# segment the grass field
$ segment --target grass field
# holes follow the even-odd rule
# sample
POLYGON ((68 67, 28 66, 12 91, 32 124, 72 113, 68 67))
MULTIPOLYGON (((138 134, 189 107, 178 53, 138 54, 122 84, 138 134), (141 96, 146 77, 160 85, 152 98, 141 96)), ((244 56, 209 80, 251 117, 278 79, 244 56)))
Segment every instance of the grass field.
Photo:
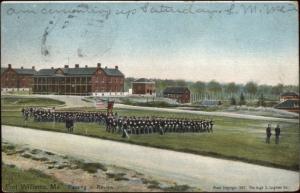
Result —
MULTIPOLYGON (((279 123, 282 129, 281 141, 279 145, 275 145, 273 135, 271 144, 265 144, 265 128, 269 122, 257 120, 238 119, 223 117, 207 117, 194 114, 174 113, 170 113, 154 111, 136 110, 116 109, 115 111, 122 116, 146 116, 169 117, 176 117, 196 119, 208 119, 212 118, 215 122, 214 133, 186 133, 182 134, 174 133, 168 133, 162 136, 157 134, 141 135, 137 136, 133 135, 128 139, 123 139, 120 134, 114 134, 105 132, 104 126, 93 123, 76 123, 74 133, 80 135, 86 135, 106 139, 114 140, 142 145, 168 149, 216 157, 229 159, 288 169, 293 170, 299 170, 299 123, 273 122, 272 127, 279 123)), ((44 123, 29 121, 25 124, 19 111, 3 111, 1 115, 2 120, 2 124, 11 125, 22 126, 39 129, 61 132, 66 132, 65 123, 44 123)), ((96 111, 94 108, 65 109, 65 110, 96 111)), ((6 109, 5 104, 2 108, 6 109)))
POLYGON ((5 192, 71 192, 75 191, 73 190, 68 189, 68 186, 58 181, 54 178, 47 175, 37 170, 32 169, 28 170, 22 170, 17 168, 13 165, 7 165, 2 163, 2 190, 5 192))
POLYGON ((1 110, 19 110, 24 107, 33 106, 42 106, 44 107, 61 105, 65 104, 64 102, 57 100, 56 100, 49 98, 27 98, 15 96, 7 96, 3 97, 2 95, 1 100, 1 110))

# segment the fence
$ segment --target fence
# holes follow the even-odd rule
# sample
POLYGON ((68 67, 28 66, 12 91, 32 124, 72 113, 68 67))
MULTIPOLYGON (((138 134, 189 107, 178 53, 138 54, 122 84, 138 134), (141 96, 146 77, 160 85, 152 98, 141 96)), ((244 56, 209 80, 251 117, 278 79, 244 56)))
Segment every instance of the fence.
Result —
MULTIPOLYGON (((231 100, 229 99, 234 98, 238 101, 240 99, 241 93, 192 93, 191 96, 191 101, 192 103, 199 102, 203 100, 231 100)), ((243 93, 245 100, 258 100, 261 96, 261 94, 257 94, 253 95, 247 93, 243 93)), ((279 100, 279 96, 275 95, 263 95, 266 100, 279 100)))

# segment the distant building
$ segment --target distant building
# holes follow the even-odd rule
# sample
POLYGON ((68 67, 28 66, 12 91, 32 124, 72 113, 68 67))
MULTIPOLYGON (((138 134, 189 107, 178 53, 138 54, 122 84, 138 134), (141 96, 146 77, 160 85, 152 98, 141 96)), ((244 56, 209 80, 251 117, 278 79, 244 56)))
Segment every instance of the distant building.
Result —
POLYGON ((299 104, 300 98, 298 93, 292 92, 285 92, 280 95, 280 103, 274 106, 274 108, 288 111, 293 112, 300 113, 299 104))
POLYGON ((167 87, 165 90, 164 88, 163 95, 166 99, 167 98, 175 99, 177 102, 182 103, 189 103, 190 101, 190 90, 186 87, 167 87))
POLYGON ((280 102, 282 102, 288 100, 299 100, 299 94, 295 92, 284 92, 286 93, 282 93, 280 96, 280 102))
POLYGON ((99 62, 96 67, 79 67, 79 64, 75 64, 75 68, 69 68, 69 66, 65 64, 64 68, 58 68, 42 69, 37 72, 34 76, 33 93, 40 94, 47 94, 70 95, 91 95, 92 93, 107 92, 111 93, 114 92, 124 92, 124 75, 118 68, 116 65, 115 68, 102 68, 99 62))
POLYGON ((207 107, 211 106, 215 106, 222 105, 222 102, 219 100, 203 100, 201 103, 202 106, 209 106, 207 107))
POLYGON ((20 91, 30 90, 32 87, 33 80, 33 76, 36 72, 34 65, 32 68, 22 68, 24 67, 18 68, 12 68, 11 63, 10 65, 9 63, 7 68, 1 68, 1 91, 15 91, 22 90, 20 91))
POLYGON ((293 100, 289 99, 287 100, 286 100, 274 106, 274 108, 284 110, 291 112, 293 112, 300 113, 300 111, 299 100, 293 100))
POLYGON ((144 78, 139 78, 141 79, 138 79, 133 82, 132 83, 132 94, 149 95, 155 95, 155 82, 144 78))

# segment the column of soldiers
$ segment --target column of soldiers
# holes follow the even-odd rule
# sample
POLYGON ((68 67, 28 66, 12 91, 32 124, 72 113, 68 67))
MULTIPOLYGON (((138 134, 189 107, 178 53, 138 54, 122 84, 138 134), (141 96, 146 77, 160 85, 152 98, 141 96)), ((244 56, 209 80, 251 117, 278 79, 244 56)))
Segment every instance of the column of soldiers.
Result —
POLYGON ((41 122, 53 122, 51 121, 60 122, 66 122, 67 119, 72 119, 77 122, 95 122, 104 123, 105 121, 106 115, 102 112, 54 112, 50 110, 52 109, 34 108, 28 108, 24 109, 23 107, 22 112, 24 119, 28 120, 29 117, 33 117, 34 121, 41 122))
MULTIPOLYGON (((272 134, 271 124, 268 124, 268 127, 266 129, 266 143, 268 143, 269 145, 270 141, 272 134)), ((277 124, 277 127, 275 129, 275 144, 279 144, 279 138, 281 130, 279 124, 277 124)))
POLYGON ((106 125, 106 131, 114 133, 121 133, 124 138, 130 134, 134 135, 156 133, 163 135, 167 132, 176 132, 180 133, 191 132, 213 132, 213 126, 214 124, 212 120, 197 120, 170 118, 148 117, 121 117, 116 114, 111 113, 107 115, 102 112, 54 112, 49 109, 37 108, 30 107, 25 109, 23 107, 22 112, 25 120, 28 120, 28 117, 32 117, 34 121, 41 122, 65 122, 68 132, 73 132, 74 122, 96 122, 100 124, 106 125))

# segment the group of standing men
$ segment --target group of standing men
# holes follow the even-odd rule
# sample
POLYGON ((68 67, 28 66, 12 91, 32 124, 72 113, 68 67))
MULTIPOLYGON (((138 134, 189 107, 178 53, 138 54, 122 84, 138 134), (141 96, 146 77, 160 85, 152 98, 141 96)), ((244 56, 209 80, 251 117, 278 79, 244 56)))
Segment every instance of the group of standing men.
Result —
MULTIPOLYGON (((271 132, 272 128, 271 130, 271 124, 268 124, 268 127, 266 129, 266 143, 270 144, 268 143, 270 143, 270 139, 272 135, 272 130, 271 132)), ((281 130, 279 124, 277 124, 277 127, 275 129, 275 144, 279 144, 279 138, 281 130)))

